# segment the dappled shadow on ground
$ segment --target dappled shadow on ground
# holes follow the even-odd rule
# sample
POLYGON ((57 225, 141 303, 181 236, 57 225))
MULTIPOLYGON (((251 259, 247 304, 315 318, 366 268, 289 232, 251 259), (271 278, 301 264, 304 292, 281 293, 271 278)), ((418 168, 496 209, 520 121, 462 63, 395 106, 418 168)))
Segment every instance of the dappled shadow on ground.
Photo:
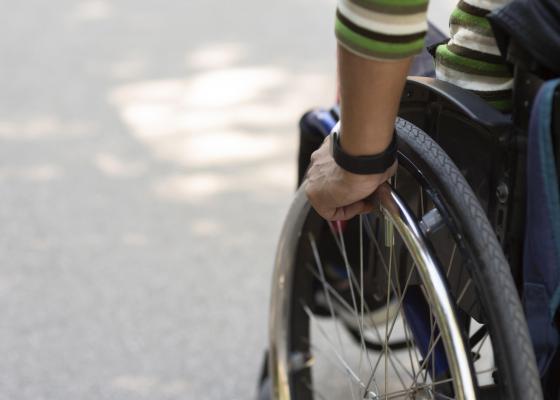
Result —
POLYGON ((251 397, 265 340, 269 279, 277 236, 295 184, 296 123, 301 112, 315 105, 327 105, 333 96, 333 52, 330 8, 311 0, 267 4, 251 0, 229 5, 211 1, 80 1, 60 0, 59 8, 37 1, 12 4, 0 19, 0 47, 6 60, 0 68, 0 219, 2 223, 0 246, 0 309, 4 322, 0 331, 0 383, 0 398, 160 399, 245 398, 251 397))
POLYGON ((289 76, 283 69, 271 67, 239 67, 231 66, 203 72, 188 79, 141 82, 125 85, 112 92, 111 99, 133 136, 149 148, 158 159, 173 162, 183 169, 183 176, 176 174, 160 182, 155 192, 166 197, 190 201, 199 200, 203 197, 233 191, 276 194, 294 187, 293 162, 285 163, 295 156, 294 134, 298 115, 312 104, 310 97, 300 94, 322 92, 331 85, 325 77, 314 75, 289 76))

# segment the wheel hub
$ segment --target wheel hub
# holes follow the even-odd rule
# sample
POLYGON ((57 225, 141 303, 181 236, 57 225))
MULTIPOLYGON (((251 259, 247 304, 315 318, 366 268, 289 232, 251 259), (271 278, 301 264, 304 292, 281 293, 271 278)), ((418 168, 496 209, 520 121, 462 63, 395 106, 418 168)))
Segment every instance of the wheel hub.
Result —
POLYGON ((433 397, 431 393, 428 389, 419 389, 419 390, 415 392, 412 396, 412 399, 417 400, 428 400, 433 399, 433 397))

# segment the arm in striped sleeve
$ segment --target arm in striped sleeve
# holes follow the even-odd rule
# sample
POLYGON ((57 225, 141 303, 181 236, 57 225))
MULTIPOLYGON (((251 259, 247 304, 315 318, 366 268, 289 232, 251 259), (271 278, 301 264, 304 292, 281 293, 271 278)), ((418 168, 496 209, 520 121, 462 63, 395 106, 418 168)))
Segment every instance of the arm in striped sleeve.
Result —
POLYGON ((429 0, 338 0, 335 31, 339 44, 351 52, 365 58, 381 60, 394 60, 406 58, 419 53, 423 49, 427 27, 426 13, 429 0))
MULTIPOLYGON (((427 0, 339 0, 336 25, 336 32, 338 39, 338 71, 341 115, 339 137, 339 144, 344 153, 353 157, 379 155, 387 150, 393 138, 394 126, 402 92, 413 55, 422 50, 427 24, 425 17, 427 0)), ((319 214, 328 220, 349 219, 359 214, 371 211, 371 202, 364 200, 396 171, 396 161, 384 172, 362 175, 346 170, 334 159, 331 149, 332 136, 329 136, 312 156, 304 187, 310 203, 319 214)))

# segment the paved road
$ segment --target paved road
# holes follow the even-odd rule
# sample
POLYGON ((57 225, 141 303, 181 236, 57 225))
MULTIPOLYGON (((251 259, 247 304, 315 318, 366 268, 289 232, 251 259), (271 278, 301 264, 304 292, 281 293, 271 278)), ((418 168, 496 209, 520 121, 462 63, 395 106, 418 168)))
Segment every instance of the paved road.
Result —
POLYGON ((295 124, 302 111, 314 105, 328 105, 333 97, 334 41, 331 29, 334 0, 235 1, 197 0, 59 0, 52 2, 32 0, 6 3, 0 18, 0 316, 0 399, 248 399, 252 397, 265 340, 269 281, 275 243, 294 186, 296 137, 295 124))
POLYGON ((31 1, 6 3, 0 18, 0 276, 0 399, 249 399, 253 394, 262 351, 265 345, 269 281, 276 239, 294 186, 297 115, 310 106, 329 103, 332 98, 334 40, 331 33, 331 0, 239 1, 58 0, 54 2, 31 1))

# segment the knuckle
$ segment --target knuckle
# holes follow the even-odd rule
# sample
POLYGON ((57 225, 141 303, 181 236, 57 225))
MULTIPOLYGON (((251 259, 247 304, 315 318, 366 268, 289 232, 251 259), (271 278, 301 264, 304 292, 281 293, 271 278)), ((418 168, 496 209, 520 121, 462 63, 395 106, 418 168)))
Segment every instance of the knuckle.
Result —
POLYGON ((316 191, 310 186, 312 185, 307 185, 305 189, 305 193, 309 201, 312 205, 315 205, 316 203, 316 191))

